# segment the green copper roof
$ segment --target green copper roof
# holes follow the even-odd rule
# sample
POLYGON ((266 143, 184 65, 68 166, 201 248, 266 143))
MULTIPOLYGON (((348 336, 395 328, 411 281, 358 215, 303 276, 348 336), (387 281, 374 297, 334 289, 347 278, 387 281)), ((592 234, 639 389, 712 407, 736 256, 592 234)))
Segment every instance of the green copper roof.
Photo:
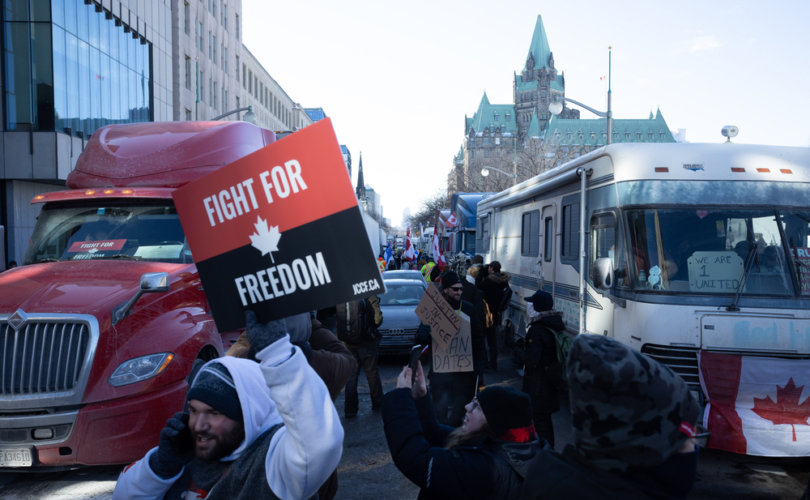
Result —
POLYGON ((518 92, 536 90, 538 85, 538 80, 533 80, 524 82, 521 76, 516 76, 516 89, 518 92))
POLYGON ((504 127, 504 132, 516 133, 517 129, 513 104, 507 104, 503 105, 499 104, 494 105, 490 103, 485 92, 478 108, 472 119, 467 118, 467 132, 469 133, 470 129, 481 132, 488 128, 492 129, 504 127))
MULTIPOLYGON (((551 117, 544 135, 546 142, 563 146, 601 146, 606 144, 606 119, 560 119, 556 117, 551 117)), ((659 109, 655 116, 649 119, 613 119, 612 128, 613 142, 658 143, 671 143, 675 141, 659 109)))
POLYGON ((534 70, 535 69, 547 67, 548 60, 551 53, 548 42, 541 15, 538 14, 535 28, 532 39, 529 53, 533 57, 535 64, 534 70))

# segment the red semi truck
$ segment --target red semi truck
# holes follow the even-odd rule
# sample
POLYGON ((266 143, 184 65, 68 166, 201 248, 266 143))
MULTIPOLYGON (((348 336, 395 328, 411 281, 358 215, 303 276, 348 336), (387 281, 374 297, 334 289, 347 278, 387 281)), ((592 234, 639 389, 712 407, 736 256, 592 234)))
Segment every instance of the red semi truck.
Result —
POLYGON ((218 332, 171 197, 173 190, 275 141, 274 133, 243 122, 169 122, 105 126, 94 133, 67 179, 68 190, 37 195, 32 202, 43 204, 22 265, 0 275, 0 467, 50 467, 126 463, 142 456, 153 445, 168 417, 183 407, 188 375, 200 361, 220 356, 238 332, 218 332))

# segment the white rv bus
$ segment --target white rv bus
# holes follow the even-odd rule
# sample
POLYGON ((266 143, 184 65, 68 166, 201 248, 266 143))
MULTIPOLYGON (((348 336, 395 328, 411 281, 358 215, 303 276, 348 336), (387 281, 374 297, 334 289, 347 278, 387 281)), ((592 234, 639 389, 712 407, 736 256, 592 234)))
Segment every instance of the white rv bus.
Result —
POLYGON ((810 149, 728 144, 615 144, 601 148, 479 202, 476 251, 488 262, 497 260, 510 275, 514 296, 505 317, 519 337, 526 332, 525 298, 540 288, 552 294, 571 334, 586 332, 611 336, 667 364, 699 392, 697 353, 702 351, 806 360, 810 371, 810 149))

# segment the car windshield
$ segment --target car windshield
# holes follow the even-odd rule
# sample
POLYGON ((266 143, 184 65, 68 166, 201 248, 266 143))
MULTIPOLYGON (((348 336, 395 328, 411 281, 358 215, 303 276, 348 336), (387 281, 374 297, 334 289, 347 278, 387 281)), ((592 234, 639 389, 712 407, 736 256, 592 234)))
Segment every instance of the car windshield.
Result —
POLYGON ((386 293, 380 296, 380 306, 391 305, 408 305, 413 306, 419 303, 425 291, 425 285, 413 280, 413 283, 405 282, 398 283, 386 282, 386 293))
POLYGON ((617 270, 617 284, 638 290, 719 294, 810 295, 810 213, 802 211, 779 211, 771 209, 652 209, 627 211, 626 218, 630 241, 626 252, 613 252, 613 248, 595 249, 597 253, 612 257, 617 270))
POLYGON ((90 201, 49 203, 44 206, 38 218, 25 258, 25 264, 58 260, 124 259, 182 263, 191 263, 192 259, 176 210, 171 200, 156 199, 152 200, 106 199, 90 201))

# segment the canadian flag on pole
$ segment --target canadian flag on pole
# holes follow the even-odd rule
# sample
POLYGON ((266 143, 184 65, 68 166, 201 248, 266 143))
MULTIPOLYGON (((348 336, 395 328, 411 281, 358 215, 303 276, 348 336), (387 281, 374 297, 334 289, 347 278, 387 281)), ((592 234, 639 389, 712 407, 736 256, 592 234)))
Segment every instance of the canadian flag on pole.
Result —
POLYGON ((454 213, 451 212, 449 216, 446 221, 446 225, 448 228, 452 228, 456 226, 457 224, 457 219, 454 213))
POLYGON ((416 257, 414 248, 413 247, 410 236, 410 228, 408 227, 406 234, 405 244, 405 248, 403 252, 402 257, 406 258, 409 261, 413 261, 416 257))
POLYGON ((438 228, 438 224, 434 227, 433 240, 433 254, 435 263, 439 266, 439 269, 443 271, 447 264, 442 253, 440 248, 440 244, 438 228))
POLYGON ((761 456, 810 456, 810 371, 806 360, 795 360, 729 355, 702 351, 699 355, 700 380, 703 390, 709 401, 702 421, 711 433, 708 447, 737 453, 761 456))

